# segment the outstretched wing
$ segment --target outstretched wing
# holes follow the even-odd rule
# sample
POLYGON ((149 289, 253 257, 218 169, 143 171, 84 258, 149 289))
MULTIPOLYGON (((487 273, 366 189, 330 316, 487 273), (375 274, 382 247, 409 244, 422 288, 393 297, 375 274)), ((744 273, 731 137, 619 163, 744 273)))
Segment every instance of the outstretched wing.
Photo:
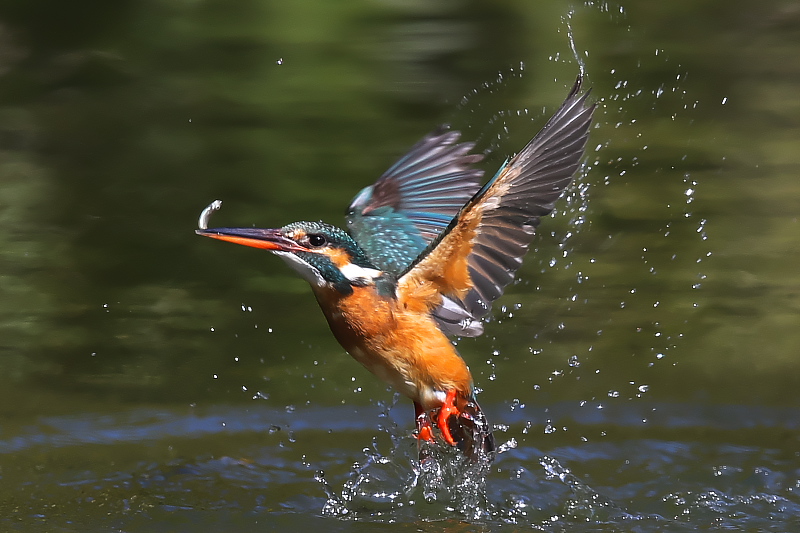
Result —
POLYGON ((512 280, 532 239, 540 219, 552 211, 556 201, 571 181, 583 155, 595 105, 586 106, 587 94, 579 95, 582 79, 579 77, 563 104, 531 142, 509 162, 465 205, 447 228, 408 268, 398 280, 397 294, 406 305, 430 311, 441 305, 442 296, 454 298, 476 320, 488 314, 492 303, 512 280))
POLYGON ((483 154, 469 154, 475 143, 457 143, 461 132, 448 130, 446 126, 441 126, 416 144, 372 185, 360 191, 348 208, 346 219, 350 233, 376 267, 397 275, 404 270, 448 225, 461 208, 479 189, 483 171, 470 166, 483 158, 483 154))

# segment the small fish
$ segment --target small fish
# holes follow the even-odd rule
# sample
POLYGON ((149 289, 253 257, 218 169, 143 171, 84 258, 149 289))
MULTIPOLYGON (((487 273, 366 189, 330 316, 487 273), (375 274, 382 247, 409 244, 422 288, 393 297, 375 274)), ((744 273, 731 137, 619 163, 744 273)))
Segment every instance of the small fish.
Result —
POLYGON ((198 227, 203 230, 208 229, 208 222, 210 218, 211 214, 217 211, 221 208, 222 202, 221 200, 215 200, 206 207, 201 213, 198 220, 198 227))

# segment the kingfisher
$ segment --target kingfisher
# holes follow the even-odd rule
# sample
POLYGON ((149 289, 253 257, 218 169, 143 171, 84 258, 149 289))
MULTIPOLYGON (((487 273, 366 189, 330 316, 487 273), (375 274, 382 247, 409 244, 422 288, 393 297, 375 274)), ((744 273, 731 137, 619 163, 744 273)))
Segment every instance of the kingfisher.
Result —
POLYGON ((477 401, 471 372, 457 351, 450 337, 476 337, 483 332, 483 319, 515 275, 534 236, 541 217, 549 215, 582 162, 595 104, 587 104, 588 91, 581 94, 582 76, 578 77, 562 105, 532 140, 514 157, 507 159, 491 180, 481 187, 482 170, 473 167, 484 155, 472 153, 474 142, 459 142, 460 134, 443 125, 419 141, 372 185, 360 190, 346 211, 347 231, 323 222, 299 221, 276 229, 207 227, 209 214, 220 207, 216 201, 201 214, 198 235, 270 251, 278 256, 309 283, 335 338, 357 362, 414 402, 417 439, 458 447, 470 460, 492 459, 496 452, 492 430, 477 401))

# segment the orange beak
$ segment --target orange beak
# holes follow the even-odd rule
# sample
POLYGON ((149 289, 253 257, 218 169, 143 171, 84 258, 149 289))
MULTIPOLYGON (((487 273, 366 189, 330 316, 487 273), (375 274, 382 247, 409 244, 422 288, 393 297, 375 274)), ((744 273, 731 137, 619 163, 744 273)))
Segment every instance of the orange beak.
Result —
POLYGON ((300 246, 294 241, 284 236, 279 229, 239 228, 213 228, 211 229, 199 229, 195 231, 199 235, 234 243, 246 246, 274 251, 291 252, 308 251, 307 249, 300 246))

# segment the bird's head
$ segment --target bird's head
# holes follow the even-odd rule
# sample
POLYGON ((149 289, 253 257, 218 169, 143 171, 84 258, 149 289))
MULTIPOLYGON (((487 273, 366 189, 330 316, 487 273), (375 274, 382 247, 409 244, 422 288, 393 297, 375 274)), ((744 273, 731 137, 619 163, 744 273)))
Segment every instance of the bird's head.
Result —
POLYGON ((282 258, 315 288, 332 288, 347 295, 352 292, 354 286, 365 286, 373 283, 383 274, 369 260, 355 241, 344 231, 331 225, 320 222, 296 222, 277 229, 243 228, 216 228, 195 230, 199 235, 271 251, 282 258))

